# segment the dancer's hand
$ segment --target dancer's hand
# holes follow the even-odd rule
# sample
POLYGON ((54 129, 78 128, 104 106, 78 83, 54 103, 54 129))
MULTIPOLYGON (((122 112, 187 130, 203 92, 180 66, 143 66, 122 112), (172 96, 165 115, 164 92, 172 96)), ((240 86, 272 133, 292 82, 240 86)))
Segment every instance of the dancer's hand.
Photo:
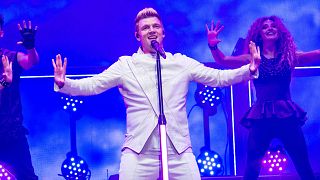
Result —
POLYGON ((4 81, 4 82, 9 84, 12 83, 13 78, 12 67, 12 62, 9 62, 8 57, 3 55, 2 58, 3 70, 2 77, 4 81))
POLYGON ((213 19, 211 22, 211 24, 210 29, 206 23, 207 36, 208 40, 208 44, 210 47, 214 47, 219 43, 222 41, 219 39, 218 38, 219 33, 224 29, 224 26, 221 25, 219 20, 216 24, 215 26, 213 19))
POLYGON ((18 28, 22 37, 22 40, 16 43, 18 44, 22 44, 27 50, 32 49, 35 47, 35 35, 38 27, 36 25, 34 29, 32 29, 31 21, 28 21, 28 27, 25 20, 23 20, 23 29, 20 24, 18 24, 18 28))

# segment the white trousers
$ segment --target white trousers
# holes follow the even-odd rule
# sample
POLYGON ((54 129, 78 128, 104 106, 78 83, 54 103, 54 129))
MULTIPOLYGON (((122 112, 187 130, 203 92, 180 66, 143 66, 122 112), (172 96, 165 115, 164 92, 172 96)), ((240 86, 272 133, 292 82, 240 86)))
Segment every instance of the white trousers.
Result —
MULTIPOLYGON (((160 170, 160 159, 159 155, 142 154, 138 154, 134 152, 130 151, 123 151, 122 153, 119 174, 119 180, 156 180, 159 178, 160 170)), ((192 152, 185 152, 179 155, 177 154, 172 154, 168 155, 168 159, 169 179, 172 180, 201 180, 200 175, 196 161, 195 157, 192 152)))

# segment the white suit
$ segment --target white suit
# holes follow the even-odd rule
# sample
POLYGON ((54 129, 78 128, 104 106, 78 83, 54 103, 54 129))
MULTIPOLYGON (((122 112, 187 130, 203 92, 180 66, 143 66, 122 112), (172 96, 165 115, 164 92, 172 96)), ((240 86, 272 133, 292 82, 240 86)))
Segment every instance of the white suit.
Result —
MULTIPOLYGON (((140 153, 150 135, 157 125, 159 112, 157 86, 156 69, 156 60, 154 56, 150 54, 144 54, 140 49, 131 56, 123 56, 116 62, 103 72, 95 76, 78 80, 73 80, 66 78, 64 87, 58 90, 57 86, 54 87, 57 91, 75 96, 81 95, 83 96, 99 94, 113 87, 118 86, 120 92, 123 97, 126 106, 127 120, 127 130, 124 143, 122 148, 128 148, 137 153, 140 153)), ((164 111, 167 122, 167 134, 176 150, 180 154, 191 146, 186 109, 186 98, 188 91, 189 82, 193 81, 214 87, 221 86, 228 86, 245 80, 249 80, 252 77, 249 70, 249 64, 238 69, 230 70, 218 70, 207 67, 195 60, 184 55, 167 53, 167 59, 161 59, 164 111)))

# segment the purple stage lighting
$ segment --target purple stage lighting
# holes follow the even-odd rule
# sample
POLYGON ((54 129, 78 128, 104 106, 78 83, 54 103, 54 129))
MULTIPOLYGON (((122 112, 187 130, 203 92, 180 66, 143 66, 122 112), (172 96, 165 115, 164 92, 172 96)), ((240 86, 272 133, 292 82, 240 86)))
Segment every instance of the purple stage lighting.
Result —
POLYGON ((8 171, 2 163, 0 163, 0 179, 3 180, 14 180, 16 179, 13 174, 8 171))
POLYGON ((284 172, 287 165, 288 158, 282 146, 277 146, 273 148, 271 148, 269 149, 262 160, 263 173, 264 172, 267 174, 281 174, 284 172))

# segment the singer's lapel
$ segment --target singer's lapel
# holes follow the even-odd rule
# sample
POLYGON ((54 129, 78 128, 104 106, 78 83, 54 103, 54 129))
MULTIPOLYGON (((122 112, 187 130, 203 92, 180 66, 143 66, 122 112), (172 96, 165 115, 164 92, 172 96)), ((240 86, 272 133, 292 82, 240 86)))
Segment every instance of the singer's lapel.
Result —
POLYGON ((158 116, 159 112, 159 109, 157 95, 157 83, 151 78, 147 75, 146 76, 145 71, 143 67, 139 65, 135 65, 132 61, 136 61, 139 59, 135 59, 135 57, 131 58, 128 58, 127 61, 128 65, 132 72, 135 78, 139 84, 142 90, 146 96, 154 111, 157 116, 158 116), (148 83, 146 83, 150 81, 152 81, 154 85, 152 87, 148 86, 148 83))
MULTIPOLYGON (((131 57, 133 58, 127 58, 126 60, 135 78, 136 79, 147 98, 153 109, 158 118, 159 113, 158 94, 157 84, 154 79, 145 74, 145 70, 142 66, 135 63, 132 61, 139 61, 139 57, 135 56, 131 57), (148 81, 152 81, 154 85, 151 88, 147 83, 148 81)), ((163 101, 164 109, 166 110, 166 114, 170 116, 166 116, 167 121, 170 121, 170 123, 167 123, 168 128, 169 127, 173 126, 177 127, 176 122, 179 122, 176 120, 172 120, 177 118, 170 108, 168 104, 168 99, 171 97, 167 97, 166 94, 163 94, 163 101)), ((163 89, 165 88, 168 82, 163 82, 163 89)))

